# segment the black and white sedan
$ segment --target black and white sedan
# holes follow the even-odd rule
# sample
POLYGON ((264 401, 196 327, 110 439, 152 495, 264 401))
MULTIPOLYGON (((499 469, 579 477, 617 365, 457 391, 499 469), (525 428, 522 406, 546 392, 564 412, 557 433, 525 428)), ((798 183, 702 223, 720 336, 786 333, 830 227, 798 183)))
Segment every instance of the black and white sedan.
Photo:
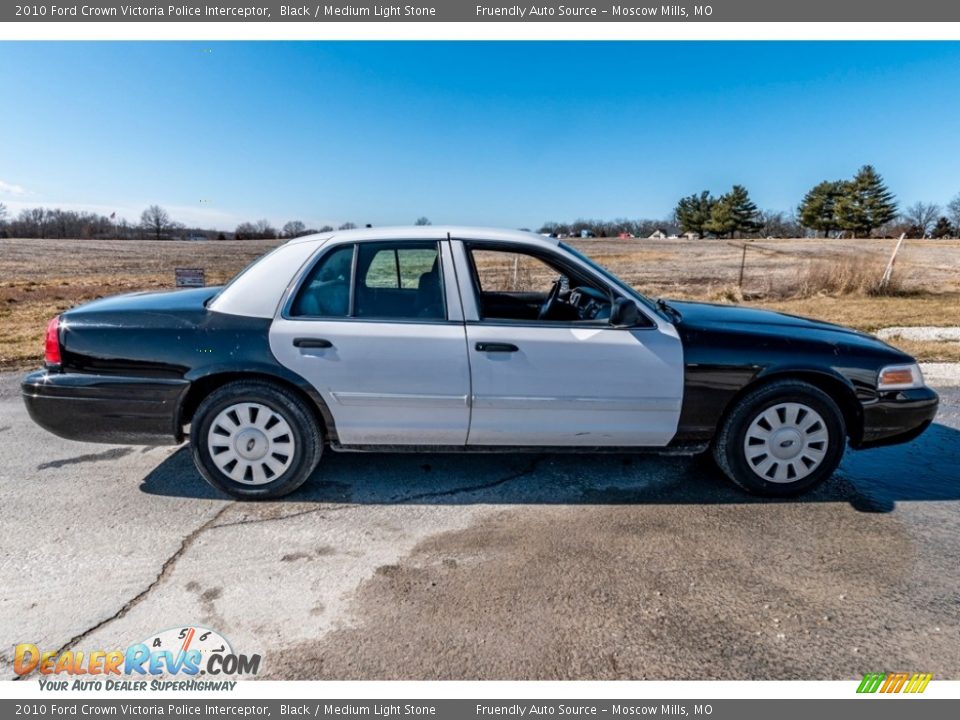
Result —
POLYGON ((864 333, 822 322, 757 309, 648 299, 577 250, 558 240, 521 232, 461 228, 415 227, 327 233, 292 240, 259 259, 224 287, 133 294, 96 300, 51 320, 46 337, 46 368, 25 377, 21 390, 32 419, 58 436, 95 442, 145 444, 182 443, 187 432, 198 469, 212 485, 239 498, 271 498, 289 493, 306 481, 326 449, 355 451, 622 450, 711 451, 718 465, 737 484, 754 493, 782 496, 810 489, 835 471, 847 443, 856 448, 910 441, 924 431, 935 416, 938 401, 913 358, 864 333))

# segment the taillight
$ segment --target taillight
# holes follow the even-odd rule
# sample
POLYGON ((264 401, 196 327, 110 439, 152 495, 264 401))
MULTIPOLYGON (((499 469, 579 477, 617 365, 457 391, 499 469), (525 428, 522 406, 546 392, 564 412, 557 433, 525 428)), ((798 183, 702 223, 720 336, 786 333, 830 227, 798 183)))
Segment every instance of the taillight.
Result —
POLYGON ((59 365, 61 362, 61 353, 59 337, 59 332, 60 316, 56 316, 49 321, 46 332, 45 345, 45 361, 47 365, 59 365))

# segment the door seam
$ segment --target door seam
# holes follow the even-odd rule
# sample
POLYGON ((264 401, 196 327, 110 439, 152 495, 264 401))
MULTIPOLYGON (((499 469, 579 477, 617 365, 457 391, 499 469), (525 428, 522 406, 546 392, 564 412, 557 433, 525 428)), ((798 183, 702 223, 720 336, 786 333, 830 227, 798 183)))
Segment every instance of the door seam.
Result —
POLYGON ((457 268, 457 264, 452 246, 451 235, 447 232, 447 248, 450 253, 451 263, 453 267, 454 278, 457 288, 457 292, 460 299, 461 307, 464 346, 467 360, 468 380, 467 404, 468 414, 467 432, 464 441, 464 446, 469 445, 470 435, 472 428, 474 401, 473 373, 472 360, 467 333, 466 315, 462 289, 457 268))

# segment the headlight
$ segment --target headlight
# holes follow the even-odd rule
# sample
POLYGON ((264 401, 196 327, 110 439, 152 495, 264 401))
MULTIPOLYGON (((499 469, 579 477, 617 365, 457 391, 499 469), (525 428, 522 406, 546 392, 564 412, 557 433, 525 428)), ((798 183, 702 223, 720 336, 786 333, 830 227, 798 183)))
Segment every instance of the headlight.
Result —
POLYGON ((894 365, 885 367, 880 370, 878 377, 878 390, 882 391, 907 389, 924 387, 924 380, 919 365, 915 363, 907 365, 894 365))

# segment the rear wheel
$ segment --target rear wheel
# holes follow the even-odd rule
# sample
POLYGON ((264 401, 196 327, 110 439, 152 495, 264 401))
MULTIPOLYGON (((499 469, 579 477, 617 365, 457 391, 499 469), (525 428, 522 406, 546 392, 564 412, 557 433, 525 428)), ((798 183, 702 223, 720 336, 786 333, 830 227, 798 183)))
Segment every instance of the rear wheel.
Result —
POLYGON ((243 499, 264 499, 280 497, 294 491, 305 482, 318 463, 322 452, 322 436, 315 418, 298 396, 279 386, 260 381, 240 381, 225 385, 209 395, 198 407, 191 425, 191 444, 194 461, 204 478, 213 486, 235 497, 243 499))
POLYGON ((718 465, 731 480, 748 491, 766 496, 790 496, 809 490, 832 475, 843 456, 846 434, 842 412, 829 395, 809 383, 795 380, 782 380, 770 383, 748 394, 733 408, 720 429, 713 447, 713 455, 718 465))

